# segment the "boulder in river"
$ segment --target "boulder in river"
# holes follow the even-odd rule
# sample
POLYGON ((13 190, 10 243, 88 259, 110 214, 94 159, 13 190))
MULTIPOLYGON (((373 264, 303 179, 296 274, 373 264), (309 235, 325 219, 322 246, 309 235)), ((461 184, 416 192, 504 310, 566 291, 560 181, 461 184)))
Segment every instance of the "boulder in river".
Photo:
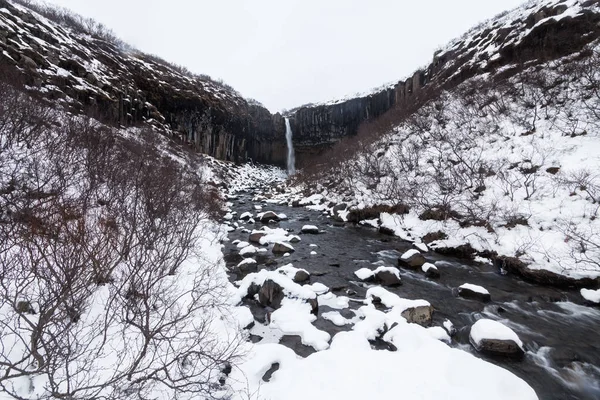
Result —
POLYGON ((282 287, 271 279, 267 279, 262 285, 258 293, 259 301, 260 304, 266 307, 270 307, 276 309, 281 306, 281 302, 285 296, 282 287))
POLYGON ((254 272, 257 272, 258 268, 257 263, 257 261, 251 258, 247 258, 243 260, 237 265, 237 269, 243 274, 246 274, 254 272))
POLYGON ((261 222, 265 224, 271 222, 269 221, 273 221, 277 222, 281 220, 280 219, 279 215, 272 211, 267 211, 257 215, 261 222))
POLYGON ((411 249, 404 253, 398 260, 398 264, 399 266, 411 269, 417 269, 421 267, 426 261, 423 255, 417 250, 411 249))
POLYGON ((492 299, 488 290, 480 286, 466 283, 458 287, 458 295, 464 298, 476 300, 484 302, 488 302, 492 299))
POLYGON ((596 290, 586 289, 584 288, 580 290, 580 293, 585 300, 590 304, 595 305, 600 305, 600 289, 596 290))
POLYGON ((308 281, 310 279, 310 275, 306 270, 300 269, 294 274, 293 281, 297 283, 300 283, 308 281))
POLYGON ((469 338, 471 343, 477 351, 487 354, 519 358, 524 356, 523 344, 516 333, 511 329, 500 322, 488 319, 480 319, 471 328, 469 338))
POLYGON ((404 310, 401 314, 409 323, 415 323, 421 325, 427 325, 431 322, 433 311, 433 307, 430 305, 423 305, 421 306, 411 307, 404 310))
POLYGON ((250 234, 249 241, 249 242, 260 243, 260 239, 264 236, 268 235, 267 234, 266 232, 258 231, 254 231, 250 234))
POLYGON ((295 235, 293 235, 289 237, 288 241, 291 243, 297 243, 301 241, 301 238, 295 235))
POLYGON ((248 212, 244 212, 239 218, 240 220, 244 220, 247 221, 254 217, 253 216, 252 213, 248 212))
POLYGON ((317 234, 319 233, 319 229, 317 226, 311 225, 304 225, 301 230, 302 233, 309 234, 317 234))
POLYGON ((388 270, 381 270, 376 272, 374 276, 376 281, 380 283, 381 285, 386 286, 397 286, 402 284, 401 280, 398 273, 393 272, 388 270))
POLYGON ((421 267, 422 270, 428 278, 432 279, 436 279, 440 277, 440 273, 438 269, 434 264, 425 262, 421 267))
POLYGON ((273 247, 272 252, 278 254, 282 254, 294 252, 295 250, 289 243, 281 242, 276 242, 273 247))
POLYGON ((374 270, 370 270, 369 268, 362 268, 354 272, 355 276, 357 276, 360 280, 368 282, 375 282, 379 283, 384 286, 396 286, 401 284, 401 280, 400 275, 398 269, 390 267, 381 266, 374 270))

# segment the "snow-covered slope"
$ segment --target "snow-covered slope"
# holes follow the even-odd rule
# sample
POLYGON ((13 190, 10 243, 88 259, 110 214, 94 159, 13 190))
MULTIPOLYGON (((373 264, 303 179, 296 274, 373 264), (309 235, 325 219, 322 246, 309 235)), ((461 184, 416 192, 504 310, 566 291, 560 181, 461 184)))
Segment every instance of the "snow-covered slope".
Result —
POLYGON ((29 91, 50 101, 56 106, 74 112, 91 114, 111 124, 117 123, 126 126, 144 125, 160 131, 167 136, 173 136, 204 153, 220 159, 241 162, 251 159, 266 163, 282 163, 284 151, 284 120, 278 115, 273 115, 257 102, 249 102, 228 85, 204 75, 193 74, 184 68, 167 62, 157 57, 137 51, 110 35, 106 29, 92 21, 60 9, 56 9, 32 2, 1 0, 0 5, 0 69, 3 74, 22 79, 29 91))
MULTIPOLYGON (((573 278, 600 277, 600 227, 598 219, 600 178, 597 173, 600 162, 600 95, 600 49, 598 41, 593 41, 572 55, 545 62, 539 58, 523 65, 518 58, 499 68, 492 66, 494 60, 507 56, 506 48, 519 46, 550 21, 566 21, 562 35, 576 35, 573 19, 584 15, 597 16, 598 3, 574 1, 536 1, 482 24, 448 46, 437 57, 446 58, 439 76, 454 70, 451 75, 477 71, 476 75, 450 90, 429 91, 429 101, 408 116, 399 111, 394 127, 382 136, 375 121, 371 130, 340 144, 319 171, 307 167, 295 190, 321 194, 328 201, 348 204, 348 208, 363 208, 381 204, 390 206, 405 205, 410 212, 401 215, 386 213, 381 214, 381 226, 408 240, 426 240, 443 252, 468 244, 453 253, 473 257, 481 255, 499 260, 499 266, 546 283, 573 284, 549 272, 573 278), (470 54, 469 60, 460 59, 461 67, 453 70, 455 62, 450 54, 470 54), (529 275, 517 258, 540 274, 529 275), (353 155, 352 159, 343 158, 345 153, 353 155)), ((347 212, 336 209, 335 217, 347 217, 347 212)), ((590 286, 598 285, 592 279, 580 283, 590 286)))

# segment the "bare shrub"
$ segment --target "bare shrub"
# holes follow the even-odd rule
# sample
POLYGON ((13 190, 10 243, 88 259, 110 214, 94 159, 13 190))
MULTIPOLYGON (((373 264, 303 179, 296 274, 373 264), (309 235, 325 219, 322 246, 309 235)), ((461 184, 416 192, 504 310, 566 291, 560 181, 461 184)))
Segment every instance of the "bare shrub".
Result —
POLYGON ((142 139, 126 139, 113 129, 89 119, 60 114, 3 83, 0 104, 0 309, 3 315, 0 325, 2 340, 0 355, 0 389, 14 398, 124 399, 129 398, 146 398, 159 392, 174 399, 185 393, 197 396, 211 396, 217 389, 221 368, 235 360, 240 342, 239 337, 218 337, 222 332, 214 329, 213 320, 225 310, 225 295, 217 266, 204 261, 198 244, 206 236, 204 220, 212 216, 219 202, 198 175, 161 153, 151 139, 155 134, 149 131, 141 135, 142 139))

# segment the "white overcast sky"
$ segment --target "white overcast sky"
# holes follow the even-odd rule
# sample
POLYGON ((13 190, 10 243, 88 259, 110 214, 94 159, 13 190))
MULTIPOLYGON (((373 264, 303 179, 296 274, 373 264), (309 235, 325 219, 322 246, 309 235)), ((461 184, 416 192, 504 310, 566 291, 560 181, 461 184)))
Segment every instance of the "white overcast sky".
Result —
POLYGON ((48 0, 54 3, 101 22, 110 28, 121 38, 140 50, 157 55, 171 62, 185 66, 194 72, 207 74, 224 80, 246 97, 257 99, 272 111, 291 108, 305 103, 325 101, 378 87, 385 83, 402 79, 430 61, 434 51, 481 21, 521 4, 522 0, 209 0, 48 0))

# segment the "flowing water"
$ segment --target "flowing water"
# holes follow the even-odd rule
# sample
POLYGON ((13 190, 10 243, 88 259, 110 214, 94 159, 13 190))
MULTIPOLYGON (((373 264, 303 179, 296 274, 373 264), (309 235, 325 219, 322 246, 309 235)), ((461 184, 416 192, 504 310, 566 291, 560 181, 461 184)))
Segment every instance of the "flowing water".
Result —
MULTIPOLYGON (((585 306, 578 292, 533 285, 513 277, 502 275, 492 266, 426 253, 428 262, 435 262, 442 274, 438 280, 429 280, 421 273, 400 269, 403 285, 395 288, 386 288, 402 297, 428 300, 435 308, 433 324, 439 326, 448 317, 459 331, 453 338, 452 346, 462 349, 513 372, 531 385, 541 400, 600 399, 600 309, 585 306), (515 330, 525 344, 527 352, 524 360, 517 360, 488 357, 478 353, 470 346, 468 337, 470 327, 480 316, 498 320, 515 330), (491 292, 492 302, 486 303, 457 297, 457 287, 464 283, 471 283, 483 286, 491 292)), ((365 297, 366 285, 357 281, 354 271, 374 263, 396 267, 399 255, 410 248, 410 244, 393 237, 383 235, 370 228, 336 223, 320 213, 303 209, 262 203, 264 209, 286 214, 290 218, 275 225, 298 233, 304 224, 316 225, 326 233, 316 235, 301 235, 302 241, 293 245, 296 250, 290 257, 278 257, 269 252, 267 260, 259 260, 264 265, 268 260, 273 268, 290 263, 311 273, 311 283, 322 282, 339 295, 346 295, 358 300, 365 297), (311 250, 316 250, 318 255, 310 255, 311 250), (312 242, 317 248, 309 247, 312 242)), ((232 207, 240 214, 246 211, 255 212, 251 194, 241 194, 232 207)), ((304 357, 314 351, 293 337, 284 337, 282 342, 304 357)), ((333 335, 341 330, 351 329, 338 327, 319 317, 314 325, 333 335)), ((230 239, 248 240, 248 234, 237 230, 230 234, 230 239)), ((233 245, 227 244, 224 250, 226 255, 234 256, 238 252, 233 245)), ((251 230, 261 227, 259 223, 245 226, 251 230)), ((234 266, 238 261, 230 257, 227 266, 234 266)), ((320 307, 319 314, 330 311, 327 307, 320 307)), ((232 280, 240 278, 232 274, 232 280)))
POLYGON ((287 157, 287 170, 289 175, 293 175, 295 172, 295 156, 292 139, 292 131, 289 119, 285 117, 286 133, 286 140, 288 152, 287 157))

